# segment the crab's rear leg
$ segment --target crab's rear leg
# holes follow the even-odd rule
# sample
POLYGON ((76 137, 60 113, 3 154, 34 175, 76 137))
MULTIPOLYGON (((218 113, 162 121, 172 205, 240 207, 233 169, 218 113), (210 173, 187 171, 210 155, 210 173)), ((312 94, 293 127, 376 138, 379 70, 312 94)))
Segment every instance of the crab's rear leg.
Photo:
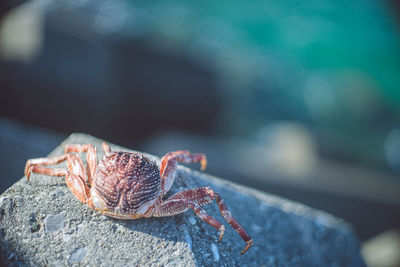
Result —
POLYGON ((189 151, 183 150, 179 151, 170 152, 163 156, 161 160, 160 174, 162 181, 161 185, 162 191, 163 196, 169 191, 174 181, 178 162, 185 163, 195 163, 199 162, 201 165, 201 170, 205 170, 207 163, 205 154, 201 153, 191 154, 189 151))
POLYGON ((28 180, 31 173, 35 173, 47 175, 52 176, 65 176, 65 180, 67 185, 70 189, 77 199, 86 204, 88 203, 90 192, 85 180, 86 174, 85 168, 81 160, 78 156, 67 154, 65 154, 59 157, 31 159, 27 161, 25 169, 25 174, 28 180), (54 169, 38 165, 53 165, 59 163, 67 159, 68 170, 62 169, 54 169))
POLYGON ((174 195, 163 202, 157 207, 155 209, 153 216, 157 217, 172 216, 183 212, 190 208, 195 212, 198 217, 220 231, 220 235, 218 241, 220 241, 224 233, 224 226, 215 219, 206 213, 200 206, 208 204, 215 200, 217 202, 220 212, 224 218, 241 237, 246 243, 245 248, 240 252, 243 254, 252 246, 253 242, 252 238, 232 215, 226 206, 223 200, 218 193, 207 187, 191 189, 179 192, 174 195))

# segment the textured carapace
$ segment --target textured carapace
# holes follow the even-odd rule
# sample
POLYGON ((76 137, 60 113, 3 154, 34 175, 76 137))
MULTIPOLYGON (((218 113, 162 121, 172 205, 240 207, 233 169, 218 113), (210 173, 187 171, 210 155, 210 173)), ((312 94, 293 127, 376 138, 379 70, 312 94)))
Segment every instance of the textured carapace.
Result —
POLYGON ((241 252, 242 255, 252 246, 253 242, 252 238, 232 215, 228 209, 220 195, 208 187, 188 189, 177 193, 169 198, 163 199, 170 189, 174 181, 178 162, 187 163, 200 163, 203 171, 207 163, 205 155, 200 153, 192 154, 188 151, 176 151, 167 153, 161 160, 161 168, 152 160, 140 153, 120 152, 112 152, 107 144, 103 142, 102 147, 105 154, 102 160, 97 161, 96 147, 90 144, 71 144, 66 146, 64 154, 59 157, 31 159, 27 161, 25 168, 25 174, 29 180, 31 173, 37 173, 54 176, 64 176, 68 187, 78 200, 105 215, 116 218, 125 219, 135 219, 143 217, 160 217, 177 215, 191 208, 199 218, 220 231, 218 242, 223 238, 225 227, 213 217, 206 213, 202 206, 216 201, 222 216, 247 244, 241 252), (53 169, 44 166, 57 164, 63 161, 67 161, 68 169, 53 169), (73 153, 81 153, 86 152, 86 158, 87 164, 86 168, 78 155, 73 153))
POLYGON ((106 155, 99 163, 95 173, 95 178, 92 185, 92 190, 95 190, 106 204, 108 211, 115 211, 124 214, 136 214, 141 208, 154 204, 160 193, 161 189, 161 179, 159 169, 155 162, 149 159, 141 153, 115 152, 111 152, 106 155))

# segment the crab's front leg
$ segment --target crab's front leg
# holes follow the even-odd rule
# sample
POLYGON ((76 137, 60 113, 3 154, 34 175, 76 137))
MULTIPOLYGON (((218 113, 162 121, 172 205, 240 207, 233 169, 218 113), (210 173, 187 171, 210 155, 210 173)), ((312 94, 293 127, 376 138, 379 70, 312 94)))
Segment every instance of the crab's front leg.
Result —
POLYGON ((45 158, 31 159, 27 161, 25 169, 25 174, 29 180, 31 173, 35 173, 47 175, 52 176, 65 176, 65 180, 67 185, 70 189, 77 199, 85 204, 89 204, 88 202, 90 194, 88 185, 86 183, 86 173, 85 168, 80 158, 75 155, 65 154, 59 157, 49 158, 45 158), (67 159, 68 170, 62 169, 54 169, 46 167, 39 165, 52 165, 57 164, 67 159))
POLYGON ((97 167, 97 157, 96 148, 94 145, 90 144, 69 144, 65 146, 65 152, 66 154, 71 152, 82 153, 86 152, 87 166, 87 175, 89 186, 91 186, 95 171, 97 167))
POLYGON ((31 173, 38 173, 53 176, 64 176, 67 174, 66 170, 60 169, 55 169, 47 168, 39 165, 54 165, 64 161, 67 159, 67 155, 65 153, 64 155, 56 157, 50 158, 43 158, 29 159, 26 163, 24 173, 29 181, 31 173))
POLYGON ((201 206, 211 203, 214 200, 216 200, 221 214, 224 218, 246 243, 245 248, 240 252, 243 254, 252 246, 253 240, 247 232, 232 215, 226 206, 223 200, 218 193, 207 187, 191 189, 179 192, 156 206, 152 215, 152 216, 157 217, 171 216, 179 214, 191 208, 199 218, 206 222, 220 231, 218 242, 221 240, 225 229, 223 225, 204 211, 201 206))
POLYGON ((163 156, 161 160, 160 175, 162 180, 161 185, 162 193, 163 197, 171 188, 174 181, 178 162, 185 163, 195 163, 199 162, 201 165, 201 170, 205 170, 207 163, 205 154, 201 153, 192 154, 188 151, 184 150, 178 151, 170 152, 163 156))

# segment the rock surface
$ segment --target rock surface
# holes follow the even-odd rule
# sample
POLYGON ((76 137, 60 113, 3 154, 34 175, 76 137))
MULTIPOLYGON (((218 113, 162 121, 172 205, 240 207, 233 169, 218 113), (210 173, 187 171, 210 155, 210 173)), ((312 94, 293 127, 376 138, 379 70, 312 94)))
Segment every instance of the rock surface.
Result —
MULTIPOLYGON (((83 205, 72 195, 62 178, 33 174, 29 183, 25 176, 0 196, 0 264, 19 266, 63 266, 67 265, 114 266, 135 266, 139 265, 168 266, 303 266, 366 266, 360 255, 358 241, 349 225, 343 221, 323 212, 283 199, 230 183, 182 166, 180 166, 171 194, 184 189, 202 186, 210 186, 222 196, 233 214, 253 237, 255 245, 242 257, 239 253, 245 244, 222 218, 215 203, 204 207, 210 214, 227 226, 225 235, 221 242, 217 243, 218 232, 193 214, 191 210, 177 216, 162 218, 149 218, 129 221, 110 218, 103 216, 83 205)), ((65 143, 91 143, 100 148, 101 140, 82 134, 73 134, 49 155, 61 155, 65 143)), ((112 145, 113 150, 129 150, 112 145)), ((59 167, 66 167, 63 162, 59 167)), ((102 152, 98 149, 100 157, 102 152)))

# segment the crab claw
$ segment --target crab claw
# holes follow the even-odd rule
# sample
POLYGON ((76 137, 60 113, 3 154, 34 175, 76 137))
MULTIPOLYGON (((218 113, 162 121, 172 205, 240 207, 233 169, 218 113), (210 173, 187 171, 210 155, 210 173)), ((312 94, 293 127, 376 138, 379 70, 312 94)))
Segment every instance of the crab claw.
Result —
POLYGON ((253 239, 251 239, 245 243, 247 243, 247 244, 244 248, 240 253, 242 255, 246 253, 249 248, 253 245, 253 239))

